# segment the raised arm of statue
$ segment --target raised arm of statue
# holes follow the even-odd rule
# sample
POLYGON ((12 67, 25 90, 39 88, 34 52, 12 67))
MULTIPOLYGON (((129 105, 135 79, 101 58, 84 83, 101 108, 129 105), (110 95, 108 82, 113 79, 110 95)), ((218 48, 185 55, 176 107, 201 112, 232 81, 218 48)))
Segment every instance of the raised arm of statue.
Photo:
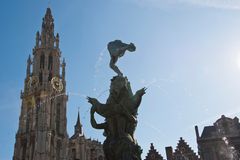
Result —
POLYGON ((90 120, 92 127, 96 129, 102 129, 106 130, 107 128, 107 123, 106 122, 104 123, 100 123, 98 124, 95 119, 94 115, 95 111, 95 108, 93 107, 91 108, 90 117, 91 117, 90 120))
POLYGON ((91 106, 95 109, 95 113, 96 112, 102 116, 106 118, 107 114, 108 114, 108 110, 105 104, 100 103, 96 98, 87 97, 88 102, 91 104, 93 105, 91 106))
POLYGON ((141 102, 142 98, 142 97, 146 92, 147 87, 146 89, 145 87, 137 91, 133 97, 133 98, 136 108, 138 108, 141 102))

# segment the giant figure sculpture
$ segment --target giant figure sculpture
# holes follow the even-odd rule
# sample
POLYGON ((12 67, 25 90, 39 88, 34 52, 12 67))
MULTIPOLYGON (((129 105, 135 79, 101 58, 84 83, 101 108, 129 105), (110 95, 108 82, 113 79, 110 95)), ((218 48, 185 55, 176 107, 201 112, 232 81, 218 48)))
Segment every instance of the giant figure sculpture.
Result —
MULTIPOLYGON (((137 124, 137 114, 143 95, 145 94, 146 88, 139 89, 134 95, 132 92, 130 84, 127 77, 123 77, 119 69, 117 69, 118 76, 116 76, 111 79, 110 92, 109 96, 105 104, 99 102, 97 99, 88 97, 88 103, 92 104, 90 116, 91 116, 91 124, 93 128, 100 129, 104 129, 104 136, 106 136, 106 140, 104 142, 103 147, 106 159, 107 160, 141 160, 141 155, 142 151, 135 138, 134 139, 134 134, 137 124), (104 123, 97 123, 94 117, 94 112, 106 118, 104 123)), ((117 40, 108 44, 109 51, 112 58, 112 53, 121 53, 120 55, 118 54, 114 55, 122 56, 129 47, 131 51, 135 50, 135 46, 131 43, 125 46, 121 45, 115 45, 115 50, 111 45, 116 42, 120 44, 121 41, 117 40)), ((113 61, 116 62, 116 60, 113 61)))

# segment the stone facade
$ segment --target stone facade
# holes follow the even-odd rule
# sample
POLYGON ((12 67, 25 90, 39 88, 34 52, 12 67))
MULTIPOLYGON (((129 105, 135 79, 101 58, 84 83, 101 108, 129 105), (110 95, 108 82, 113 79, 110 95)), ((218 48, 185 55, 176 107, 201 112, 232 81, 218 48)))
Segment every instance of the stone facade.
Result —
POLYGON ((66 64, 64 60, 60 62, 61 52, 59 48, 59 34, 54 35, 54 20, 52 16, 50 8, 48 8, 43 19, 41 33, 37 32, 36 35, 36 43, 33 49, 33 58, 29 57, 27 61, 27 66, 26 77, 24 83, 24 89, 21 93, 22 104, 21 107, 21 111, 19 119, 19 126, 16 137, 13 160, 75 160, 79 159, 84 160, 95 160, 96 158, 100 160, 104 158, 101 143, 99 142, 88 139, 82 134, 82 128, 79 117, 75 129, 75 133, 69 140, 66 127, 67 123, 66 110, 68 97, 66 93, 65 68, 66 64), (76 154, 72 155, 74 151, 76 154))
POLYGON ((199 153, 201 155, 201 160, 239 160, 240 142, 240 126, 239 119, 236 117, 233 119, 223 116, 215 122, 213 126, 208 126, 204 127, 203 131, 200 137, 197 125, 195 128, 196 132, 199 153))

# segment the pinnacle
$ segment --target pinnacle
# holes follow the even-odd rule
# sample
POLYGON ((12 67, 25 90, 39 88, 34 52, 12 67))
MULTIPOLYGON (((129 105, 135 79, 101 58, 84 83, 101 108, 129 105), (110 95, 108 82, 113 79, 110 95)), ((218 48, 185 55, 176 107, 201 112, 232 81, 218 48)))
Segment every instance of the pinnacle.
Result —
POLYGON ((78 111, 78 114, 76 126, 82 126, 80 122, 80 116, 78 111))
POLYGON ((48 7, 46 11, 46 12, 45 16, 52 16, 51 11, 52 10, 48 7))
POLYGON ((150 147, 152 151, 153 149, 154 151, 154 146, 152 142, 150 147))
POLYGON ((48 7, 46 11, 46 13, 43 20, 46 22, 44 23, 49 23, 53 22, 53 18, 52 13, 50 8, 48 7))

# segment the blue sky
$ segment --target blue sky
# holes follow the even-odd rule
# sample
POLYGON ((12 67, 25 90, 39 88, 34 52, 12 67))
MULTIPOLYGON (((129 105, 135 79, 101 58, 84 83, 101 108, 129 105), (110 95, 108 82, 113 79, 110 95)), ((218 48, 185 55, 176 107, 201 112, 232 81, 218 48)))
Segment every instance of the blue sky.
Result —
MULTIPOLYGON (((223 0, 173 0, 169 1, 157 0, 79 0, 63 1, 52 0, 50 4, 55 21, 55 31, 60 34, 60 47, 67 64, 67 91, 69 95, 67 119, 69 137, 73 134, 73 127, 76 121, 78 107, 80 107, 81 120, 83 124, 85 135, 103 141, 102 131, 93 130, 89 123, 89 104, 77 94, 87 95, 95 97, 100 96, 100 101, 105 102, 108 92, 103 92, 108 89, 110 80, 115 74, 108 66, 110 58, 105 48, 109 41, 119 39, 127 43, 134 42, 137 48, 135 53, 125 55, 117 64, 130 81, 134 91, 144 86, 148 86, 147 93, 144 97, 139 110, 139 122, 136 134, 139 143, 144 150, 143 157, 144 157, 152 142, 165 158, 164 148, 171 145, 175 148, 178 138, 182 137, 197 151, 194 128, 195 124, 199 126, 201 132, 204 126, 213 124, 222 114, 232 117, 240 115, 240 2, 236 0, 227 1, 223 0)), ((16 133, 18 126, 18 120, 20 112, 20 92, 23 86, 26 69, 26 61, 35 43, 35 33, 41 29, 42 18, 48 6, 48 1, 12 0, 1 0, 0 17, 1 21, 0 30, 1 71, 0 75, 0 160, 8 160, 12 158, 16 133)))

